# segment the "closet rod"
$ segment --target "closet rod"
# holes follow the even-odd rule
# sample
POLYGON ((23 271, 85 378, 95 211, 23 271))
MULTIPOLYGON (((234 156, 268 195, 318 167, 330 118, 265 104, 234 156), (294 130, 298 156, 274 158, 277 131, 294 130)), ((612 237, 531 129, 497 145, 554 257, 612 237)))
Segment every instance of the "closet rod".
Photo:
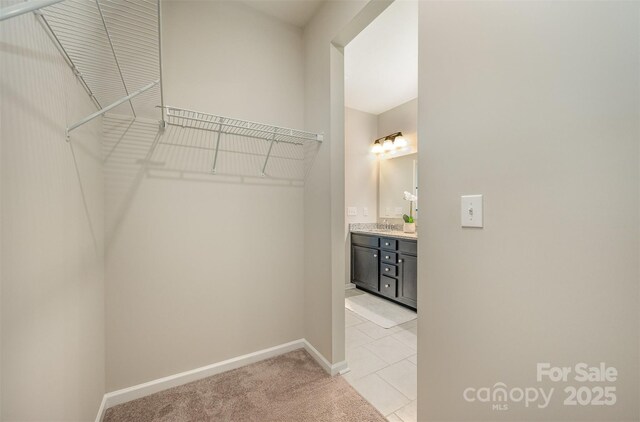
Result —
POLYGON ((67 141, 69 141, 69 132, 103 114, 138 95, 159 84, 160 80, 159 79, 155 81, 133 93, 124 97, 108 106, 94 113, 82 120, 68 127, 66 131, 67 133, 67 141))
POLYGON ((32 1, 17 3, 11 6, 9 6, 0 10, 0 21, 15 17, 45 7, 64 1, 65 0, 32 0, 32 1))

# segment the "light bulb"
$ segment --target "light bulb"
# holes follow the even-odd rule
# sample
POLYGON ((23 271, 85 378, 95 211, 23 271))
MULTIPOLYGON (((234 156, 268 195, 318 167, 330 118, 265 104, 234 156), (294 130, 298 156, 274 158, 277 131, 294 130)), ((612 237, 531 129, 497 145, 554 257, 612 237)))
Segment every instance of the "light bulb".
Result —
POLYGON ((379 154, 383 152, 383 148, 381 144, 377 141, 376 141, 372 147, 371 151, 373 152, 371 153, 379 154))
POLYGON ((393 141, 389 140, 391 139, 386 139, 383 144, 383 148, 385 151, 389 151, 394 149, 395 147, 393 141))
POLYGON ((407 146, 408 144, 407 140, 402 136, 399 136, 395 138, 394 143, 398 148, 402 148, 407 146))

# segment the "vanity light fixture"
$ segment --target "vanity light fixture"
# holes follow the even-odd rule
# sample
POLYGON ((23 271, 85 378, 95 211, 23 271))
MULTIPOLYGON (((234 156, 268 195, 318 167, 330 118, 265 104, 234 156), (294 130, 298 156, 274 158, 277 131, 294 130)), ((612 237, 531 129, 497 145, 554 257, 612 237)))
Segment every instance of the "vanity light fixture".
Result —
POLYGON ((397 150, 401 150, 406 148, 408 144, 407 140, 403 137, 402 132, 397 132, 392 134, 379 138, 375 140, 371 151, 375 154, 392 153, 397 150))
POLYGON ((382 143, 381 145, 380 140, 376 140, 372 148, 372 153, 379 154, 383 152, 384 151, 383 148, 382 143))
POLYGON ((403 148, 408 146, 408 143, 406 139, 401 135, 394 139, 394 144, 395 144, 397 148, 403 148))

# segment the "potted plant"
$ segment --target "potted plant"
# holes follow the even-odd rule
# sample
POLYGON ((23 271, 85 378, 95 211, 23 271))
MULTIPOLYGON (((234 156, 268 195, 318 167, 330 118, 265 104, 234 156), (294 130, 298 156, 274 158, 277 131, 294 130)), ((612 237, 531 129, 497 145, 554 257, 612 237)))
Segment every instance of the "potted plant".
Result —
POLYGON ((405 214, 403 216, 404 223, 403 230, 406 233, 415 233, 416 227, 415 222, 413 216, 413 202, 417 201, 417 196, 412 194, 406 190, 404 193, 404 199, 410 202, 409 215, 405 214))

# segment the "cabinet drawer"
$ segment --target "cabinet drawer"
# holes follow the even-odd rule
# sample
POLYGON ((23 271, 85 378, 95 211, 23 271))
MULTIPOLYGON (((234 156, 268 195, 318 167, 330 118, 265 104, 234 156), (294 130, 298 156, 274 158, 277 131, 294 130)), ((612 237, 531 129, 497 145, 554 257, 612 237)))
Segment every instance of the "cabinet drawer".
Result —
POLYGON ((381 264, 381 270, 379 274, 394 277, 398 276, 397 275, 397 269, 396 265, 384 264, 385 263, 381 264))
POLYGON ((383 295, 392 298, 397 298, 397 280, 386 276, 382 276, 380 282, 380 288, 379 292, 383 295))
POLYGON ((413 241, 399 240, 398 243, 398 249, 399 251, 415 255, 417 255, 417 242, 413 241))
POLYGON ((395 239, 389 238, 381 238, 380 241, 380 247, 384 249, 392 250, 396 250, 397 248, 397 242, 399 242, 395 239))
POLYGON ((380 254, 381 256, 381 260, 383 263, 396 264, 397 262, 397 254, 393 252, 385 251, 387 250, 382 250, 380 254))
POLYGON ((352 233, 351 238, 353 244, 361 245, 363 246, 377 248, 379 245, 379 239, 378 237, 352 233))

